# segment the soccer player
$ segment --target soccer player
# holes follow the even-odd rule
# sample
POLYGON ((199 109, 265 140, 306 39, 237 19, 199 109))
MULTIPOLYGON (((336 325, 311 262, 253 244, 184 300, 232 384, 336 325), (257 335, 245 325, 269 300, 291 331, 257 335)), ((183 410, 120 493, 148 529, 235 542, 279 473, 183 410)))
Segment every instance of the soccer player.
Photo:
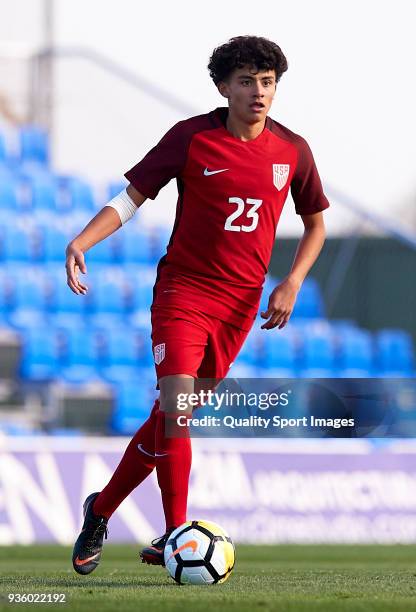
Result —
POLYGON ((156 468, 166 522, 166 533, 143 549, 140 557, 147 563, 163 565, 163 551, 170 532, 186 520, 188 485, 191 463, 191 444, 189 436, 165 436, 165 428, 174 412, 178 393, 192 393, 195 381, 202 378, 219 380, 225 377, 254 322, 275 239, 276 227, 290 187, 297 212, 303 221, 304 229, 290 272, 270 295, 262 329, 282 328, 287 324, 303 281, 322 248, 325 238, 322 211, 329 206, 309 147, 305 140, 268 116, 279 79, 287 69, 287 61, 279 46, 263 37, 239 36, 214 50, 207 67, 219 93, 228 100, 228 106, 176 123, 141 161, 125 174, 130 184, 100 211, 67 247, 66 268, 69 288, 76 294, 85 294, 88 288, 77 275, 86 272, 84 253, 122 226, 148 198, 155 199, 160 189, 173 178, 177 180, 178 194, 176 217, 166 255, 159 261, 151 311, 153 352, 160 394, 151 411, 148 419, 133 437, 111 479, 101 492, 93 493, 85 500, 83 528, 74 546, 73 565, 77 573, 88 574, 98 565, 108 520, 122 501, 156 468))

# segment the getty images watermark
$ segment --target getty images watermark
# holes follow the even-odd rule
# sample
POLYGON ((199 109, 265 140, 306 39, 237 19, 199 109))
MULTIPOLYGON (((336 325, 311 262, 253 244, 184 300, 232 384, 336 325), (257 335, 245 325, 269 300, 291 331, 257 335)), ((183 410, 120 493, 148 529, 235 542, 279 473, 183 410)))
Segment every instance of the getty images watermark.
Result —
POLYGON ((185 428, 190 426, 206 428, 216 428, 223 427, 233 429, 245 428, 266 429, 275 429, 282 430, 288 428, 326 428, 339 429, 345 427, 353 428, 355 424, 354 418, 326 418, 317 417, 312 414, 299 417, 287 417, 276 414, 271 415, 270 412, 277 408, 285 408, 290 406, 292 390, 280 392, 267 392, 255 393, 235 392, 228 390, 221 392, 210 390, 203 390, 191 393, 178 393, 177 398, 177 410, 183 412, 187 410, 187 414, 181 414, 176 417, 177 426, 185 428), (231 414, 219 415, 206 414, 202 416, 190 416, 190 412, 196 408, 208 408, 216 412, 231 408, 238 408, 255 409, 263 412, 263 415, 253 414, 245 416, 235 416, 231 414), (269 411, 269 415, 264 414, 269 411))

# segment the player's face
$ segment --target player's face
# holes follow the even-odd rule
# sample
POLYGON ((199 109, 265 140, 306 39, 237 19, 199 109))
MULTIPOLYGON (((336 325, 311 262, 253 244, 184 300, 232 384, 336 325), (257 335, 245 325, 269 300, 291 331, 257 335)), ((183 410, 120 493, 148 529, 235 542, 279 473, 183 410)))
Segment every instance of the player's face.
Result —
POLYGON ((228 98, 230 110, 241 120, 250 123, 256 123, 265 120, 273 100, 276 88, 276 76, 274 70, 260 71, 253 67, 245 66, 245 67, 234 70, 226 82, 221 82, 218 86, 220 92, 223 96, 228 98))

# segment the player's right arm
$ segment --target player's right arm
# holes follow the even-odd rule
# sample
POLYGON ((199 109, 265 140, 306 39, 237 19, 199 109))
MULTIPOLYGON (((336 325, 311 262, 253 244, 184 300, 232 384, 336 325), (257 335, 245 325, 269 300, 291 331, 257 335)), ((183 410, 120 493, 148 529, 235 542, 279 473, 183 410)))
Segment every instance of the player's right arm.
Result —
MULTIPOLYGON (((177 123, 162 138, 156 146, 151 149, 141 161, 128 171, 125 175, 130 184, 127 188, 127 194, 138 208, 148 198, 154 200, 161 188, 173 178, 178 176, 185 164, 190 139, 195 131, 193 125, 186 121, 177 123)), ((67 248, 66 255, 67 284, 75 294, 85 294, 88 288, 78 280, 78 272, 86 273, 84 253, 93 246, 107 237, 121 227, 121 217, 128 219, 132 212, 132 205, 125 201, 130 198, 124 197, 124 201, 120 201, 120 208, 116 210, 112 209, 112 203, 108 204, 94 217, 77 237, 71 241, 67 248)))
MULTIPOLYGON (((66 249, 66 264, 67 284, 74 293, 79 294, 84 294, 89 290, 87 286, 80 282, 78 276, 79 270, 84 274, 86 273, 85 252, 109 236, 121 227, 122 223, 120 216, 116 209, 109 205, 105 205, 77 236, 69 243, 66 249)), ((138 209, 147 198, 129 183, 126 191, 138 209)))

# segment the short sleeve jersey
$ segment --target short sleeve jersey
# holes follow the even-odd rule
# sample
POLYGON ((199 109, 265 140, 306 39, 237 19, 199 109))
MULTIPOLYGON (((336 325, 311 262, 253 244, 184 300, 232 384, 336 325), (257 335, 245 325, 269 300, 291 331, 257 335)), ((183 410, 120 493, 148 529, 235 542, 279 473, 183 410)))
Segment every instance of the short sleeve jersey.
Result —
POLYGON ((282 125, 267 117, 264 130, 253 140, 243 141, 233 136, 226 128, 228 108, 219 108, 214 111, 179 122, 167 132, 161 140, 141 161, 125 174, 129 182, 147 198, 155 199, 161 188, 173 178, 177 180, 178 196, 175 222, 166 255, 160 259, 154 293, 153 306, 171 304, 192 309, 196 308, 244 329, 249 329, 257 312, 263 283, 269 264, 280 214, 290 188, 297 214, 313 214, 327 208, 329 204, 325 196, 311 151, 305 140, 282 125))

